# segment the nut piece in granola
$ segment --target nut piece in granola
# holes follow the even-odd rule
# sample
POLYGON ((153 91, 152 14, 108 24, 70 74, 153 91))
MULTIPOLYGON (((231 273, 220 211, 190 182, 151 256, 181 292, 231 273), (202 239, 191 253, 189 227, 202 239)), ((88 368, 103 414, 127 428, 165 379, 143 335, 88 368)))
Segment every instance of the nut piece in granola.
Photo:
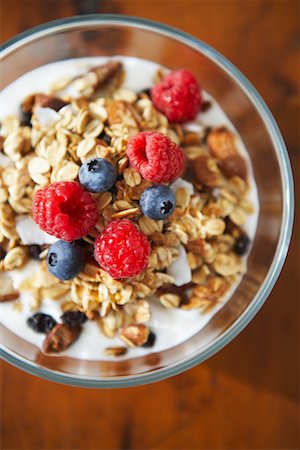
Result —
POLYGON ((128 351, 128 348, 119 346, 121 347, 109 347, 105 348, 104 353, 107 356, 121 356, 125 355, 128 351))
POLYGON ((142 346, 143 345, 147 342, 149 335, 150 331, 148 327, 143 324, 132 324, 128 326, 121 328, 120 332, 120 336, 123 341, 130 347, 142 346))
POLYGON ((244 159, 241 155, 237 154, 235 155, 231 155, 225 158, 221 161, 220 160, 219 165, 222 171, 227 178, 230 178, 234 176, 237 176, 244 180, 248 179, 247 178, 247 168, 246 163, 244 159))
POLYGON ((71 344, 77 340, 82 330, 81 326, 74 327, 70 327, 62 323, 55 326, 46 337, 43 343, 43 351, 46 353, 57 353, 67 349, 71 344))
POLYGON ((213 159, 207 154, 203 154, 195 158, 193 168, 194 166, 195 177, 198 182, 202 185, 208 187, 216 187, 219 182, 219 171, 213 159))
POLYGON ((219 160, 223 160, 230 156, 234 156, 238 153, 236 147, 235 142, 235 138, 234 134, 225 127, 219 127, 221 128, 216 128, 209 132, 207 139, 207 144, 211 153, 215 158, 219 160))

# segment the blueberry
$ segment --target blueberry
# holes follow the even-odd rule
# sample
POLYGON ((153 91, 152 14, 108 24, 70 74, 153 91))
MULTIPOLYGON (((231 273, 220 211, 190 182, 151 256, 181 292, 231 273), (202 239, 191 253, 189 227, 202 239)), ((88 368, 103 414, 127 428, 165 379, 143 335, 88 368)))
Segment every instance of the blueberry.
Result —
POLYGON ((176 198, 175 194, 169 187, 162 185, 154 185, 143 192, 140 199, 140 206, 143 214, 153 219, 157 220, 167 218, 173 211, 176 205, 176 198))
POLYGON ((29 327, 33 329, 35 332, 42 333, 49 333, 56 324, 56 322, 52 316, 42 313, 35 313, 35 314, 27 319, 27 323, 29 327))
POLYGON ((65 311, 61 317, 62 321, 62 322, 71 327, 75 327, 80 325, 87 321, 87 317, 83 312, 79 311, 66 311, 66 313, 65 311))
POLYGON ((82 271, 85 264, 85 253, 80 245, 59 240, 52 245, 49 249, 47 257, 47 265, 49 272, 53 274, 56 277, 62 280, 68 280, 73 278, 82 271))
POLYGON ((235 243, 234 248, 235 253, 241 256, 245 255, 247 253, 250 243, 251 242, 249 238, 246 234, 243 234, 239 237, 238 237, 235 243))
POLYGON ((115 183, 117 175, 116 170, 113 164, 107 160, 102 158, 90 158, 80 167, 79 176, 79 180, 82 186, 87 190, 91 192, 104 192, 110 190, 115 183))

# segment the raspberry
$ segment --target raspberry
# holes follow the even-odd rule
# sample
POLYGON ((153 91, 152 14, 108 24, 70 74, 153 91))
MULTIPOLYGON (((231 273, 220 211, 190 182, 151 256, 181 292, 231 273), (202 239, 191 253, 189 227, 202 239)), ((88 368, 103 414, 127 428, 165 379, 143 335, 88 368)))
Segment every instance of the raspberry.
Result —
POLYGON ((95 258, 101 267, 106 271, 114 278, 122 278, 133 277, 139 274, 146 268, 151 249, 147 237, 137 229, 137 228, 129 219, 113 220, 97 238, 95 242, 95 249, 94 254, 95 258))
POLYGON ((170 182, 178 178, 184 167, 184 155, 181 149, 165 135, 159 132, 151 131, 146 131, 139 133, 130 139, 127 146, 127 152, 131 165, 147 180, 156 183, 170 182))
POLYGON ((52 235, 69 242, 84 236, 93 229, 98 219, 97 206, 96 201, 92 198, 91 194, 85 191, 78 183, 71 181, 63 181, 54 183, 37 191, 34 198, 33 207, 33 217, 35 221, 41 229, 52 235))
POLYGON ((202 103, 202 97, 199 84, 192 72, 186 69, 179 69, 181 70, 176 70, 164 76, 161 82, 153 86, 151 90, 151 98, 156 108, 166 116, 170 122, 182 122, 194 119, 200 110, 202 103))

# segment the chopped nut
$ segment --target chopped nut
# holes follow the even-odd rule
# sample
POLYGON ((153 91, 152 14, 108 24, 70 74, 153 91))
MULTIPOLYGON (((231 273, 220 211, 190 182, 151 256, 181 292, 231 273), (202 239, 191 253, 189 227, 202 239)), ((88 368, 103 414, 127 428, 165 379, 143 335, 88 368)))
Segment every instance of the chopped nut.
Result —
POLYGON ((187 310, 197 308, 204 308, 208 306, 213 302, 218 301, 224 294, 228 288, 228 283, 223 279, 219 278, 215 278, 208 281, 207 285, 203 286, 197 286, 193 289, 191 297, 187 299, 181 304, 181 308, 187 310))
POLYGON ((202 256, 204 255, 204 251, 205 242, 203 238, 199 238, 196 240, 194 240, 187 243, 186 248, 189 251, 202 256))
POLYGON ((216 187, 219 182, 219 176, 218 171, 212 163, 214 162, 210 156, 206 154, 202 154, 196 158, 194 162, 194 166, 195 176, 196 180, 204 186, 211 187, 216 187))
POLYGON ((211 154, 219 160, 223 160, 228 157, 234 156, 237 154, 237 150, 235 146, 235 138, 232 132, 223 127, 221 128, 215 128, 208 134, 207 139, 207 143, 209 147, 211 154))
POLYGON ((150 331, 148 327, 147 327, 143 324, 132 324, 126 327, 125 327, 120 330, 120 336, 123 341, 130 347, 141 346, 147 342, 149 335, 150 331))
POLYGON ((248 179, 247 178, 247 168, 246 163, 244 159, 241 155, 237 154, 233 155, 230 155, 223 159, 219 162, 219 165, 222 171, 226 177, 230 178, 234 176, 237 176, 244 180, 248 179))
POLYGON ((55 326, 48 334, 45 339, 43 343, 43 351, 46 353, 57 353, 67 349, 72 343, 76 341, 81 333, 82 329, 80 326, 74 327, 70 327, 63 323, 55 325, 55 326))
POLYGON ((128 351, 129 350, 125 347, 108 347, 104 350, 104 354, 107 356, 121 356, 125 355, 128 351))

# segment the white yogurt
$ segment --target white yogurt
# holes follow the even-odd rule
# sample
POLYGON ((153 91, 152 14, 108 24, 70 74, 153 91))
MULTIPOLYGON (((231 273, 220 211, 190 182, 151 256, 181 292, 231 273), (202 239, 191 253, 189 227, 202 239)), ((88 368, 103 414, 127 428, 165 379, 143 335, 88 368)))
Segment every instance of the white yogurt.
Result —
MULTIPOLYGON (((184 311, 176 309, 172 310, 162 307, 157 299, 151 299, 152 318, 149 326, 156 335, 156 344, 150 349, 142 348, 130 349, 126 355, 120 358, 124 359, 141 356, 153 352, 158 352, 179 344, 195 334, 208 323, 212 317, 232 295, 237 286, 232 287, 221 303, 217 304, 215 308, 205 313, 198 310, 184 311)), ((52 83, 61 77, 74 77, 84 73, 91 67, 105 62, 108 58, 104 57, 94 57, 62 61, 46 65, 31 71, 15 81, 2 91, 1 102, 0 119, 11 114, 18 114, 20 104, 26 95, 36 92, 45 92, 50 90, 52 83)), ((110 339, 104 336, 95 322, 88 321, 84 326, 84 330, 79 339, 67 351, 60 353, 79 359, 102 360, 115 359, 103 355, 104 349, 109 346, 119 346, 123 344, 118 338, 110 339)), ((20 299, 23 305, 22 311, 18 312, 14 309, 13 302, 1 303, 1 318, 3 325, 22 338, 41 348, 44 336, 34 332, 26 325, 26 320, 32 313, 29 306, 30 295, 22 294, 20 299)), ((152 85, 158 65, 150 61, 128 57, 117 56, 113 59, 122 60, 126 74, 124 87, 137 92, 152 85)), ((225 126, 237 133, 233 125, 215 100, 208 94, 204 92, 204 99, 211 101, 211 106, 208 111, 200 114, 193 122, 189 122, 185 127, 194 131, 200 131, 206 126, 225 126)), ((249 199, 254 203, 255 213, 248 217, 244 229, 252 240, 256 230, 259 208, 257 191, 249 157, 242 141, 238 136, 239 150, 248 163, 250 188, 249 199)), ((20 282, 37 268, 38 262, 31 261, 23 269, 10 272, 17 289, 20 282)), ((58 321, 61 314, 58 300, 45 299, 41 308, 42 312, 50 314, 58 321)), ((178 182, 173 185, 174 191, 182 186, 178 182)), ((183 268, 183 274, 187 279, 190 273, 183 268)), ((6 158, 2 158, 0 165, 7 163, 6 158)), ((185 261, 184 254, 181 259, 185 261)), ((179 270, 176 265, 175 270, 179 270)))

